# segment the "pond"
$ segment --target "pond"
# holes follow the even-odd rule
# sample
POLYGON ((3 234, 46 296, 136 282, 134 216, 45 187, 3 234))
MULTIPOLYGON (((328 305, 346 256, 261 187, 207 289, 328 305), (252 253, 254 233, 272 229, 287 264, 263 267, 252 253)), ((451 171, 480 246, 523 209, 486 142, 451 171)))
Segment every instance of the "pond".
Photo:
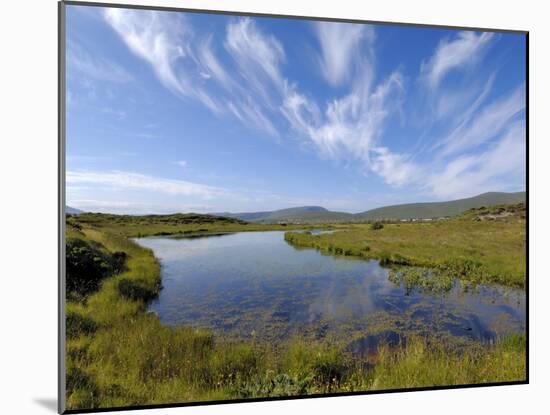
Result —
POLYGON ((447 294, 433 294, 406 290, 388 280, 389 270, 380 266, 379 262, 323 255, 314 249, 296 249, 284 241, 284 232, 245 232, 187 237, 152 237, 135 239, 140 245, 151 248, 160 261, 163 288, 158 297, 150 305, 150 311, 157 313, 163 323, 171 325, 189 325, 210 329, 232 338, 250 339, 255 337, 276 343, 298 335, 311 339, 327 338, 354 351, 363 352, 381 340, 397 343, 414 334, 428 334, 459 343, 475 341, 491 342, 499 336, 514 333, 523 333, 525 329, 525 295, 523 290, 500 287, 480 286, 473 290, 463 291, 458 283, 447 294))

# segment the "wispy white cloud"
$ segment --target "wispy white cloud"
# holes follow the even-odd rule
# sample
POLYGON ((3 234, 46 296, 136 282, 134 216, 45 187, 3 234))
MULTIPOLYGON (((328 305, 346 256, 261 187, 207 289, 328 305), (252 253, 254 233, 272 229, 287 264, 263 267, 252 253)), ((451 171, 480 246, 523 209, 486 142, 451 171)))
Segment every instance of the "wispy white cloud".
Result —
POLYGON ((92 185, 118 189, 130 189, 157 192, 173 195, 193 196, 197 196, 204 199, 209 199, 226 194, 226 190, 219 188, 198 183, 181 180, 162 178, 138 173, 114 170, 109 172, 87 171, 68 171, 66 174, 66 181, 68 185, 92 185))
POLYGON ((165 214, 172 213, 195 212, 199 213, 212 211, 213 207, 209 205, 167 204, 160 204, 124 201, 109 198, 103 199, 82 199, 76 198, 69 201, 69 205, 85 211, 92 212, 123 214, 165 214))
POLYGON ((313 205, 319 203, 328 208, 348 210, 353 207, 360 211, 361 205, 351 198, 325 194, 310 196, 306 194, 299 195, 279 194, 264 189, 242 187, 227 189, 184 181, 162 178, 133 172, 117 171, 68 171, 67 176, 67 202, 69 206, 80 208, 87 211, 142 214, 148 213, 187 212, 215 212, 213 206, 217 206, 217 211, 242 211, 242 206, 247 206, 247 210, 263 210, 285 208, 291 206, 313 205), (145 191, 146 197, 142 197, 145 191))
POLYGON ((428 196, 440 199, 452 199, 477 195, 484 192, 497 190, 504 191, 512 191, 524 189, 525 183, 525 170, 526 144, 525 125, 524 121, 513 121, 507 125, 490 145, 485 150, 478 147, 475 152, 465 153, 440 160, 432 159, 422 163, 413 161, 411 155, 393 152, 386 148, 376 148, 371 166, 373 171, 379 175, 391 186, 399 186, 408 185, 412 186, 428 196))
MULTIPOLYGON (((232 117, 246 126, 276 137, 283 137, 282 125, 289 126, 324 158, 357 163, 362 171, 376 174, 391 186, 410 186, 438 197, 462 195, 469 190, 460 183, 471 183, 470 189, 506 188, 505 181, 518 172, 516 163, 508 162, 509 168, 497 161, 497 156, 512 149, 521 155, 521 111, 525 108, 524 84, 505 98, 489 101, 496 75, 490 75, 485 83, 472 83, 468 89, 454 90, 442 83, 451 72, 457 73, 478 63, 496 36, 491 33, 461 32, 440 42, 432 54, 421 64, 420 87, 428 86, 432 123, 445 121, 449 127, 438 132, 436 146, 429 139, 418 153, 392 148, 392 140, 386 136, 388 121, 401 113, 409 84, 399 68, 384 76, 376 75, 375 32, 371 26, 336 23, 319 23, 314 26, 320 48, 318 52, 321 74, 329 86, 348 87, 348 93, 326 100, 316 99, 284 74, 287 56, 281 42, 251 18, 231 18, 222 39, 212 34, 202 36, 180 14, 107 8, 104 17, 131 51, 150 65, 160 82, 175 95, 198 101, 218 115, 232 117)), ((126 172, 96 173, 79 176, 77 171, 71 179, 77 183, 91 183, 91 178, 105 185, 198 195, 205 198, 224 190, 189 182, 170 180, 126 172)))
POLYGON ((188 162, 184 160, 179 160, 175 162, 175 164, 183 168, 186 168, 188 166, 188 162))
POLYGON ((310 139, 315 145, 323 156, 334 159, 345 158, 350 158, 369 163, 371 152, 376 147, 376 141, 382 133, 385 121, 390 113, 397 110, 400 103, 400 96, 404 86, 402 75, 398 72, 394 72, 371 91, 370 80, 365 77, 356 82, 352 92, 340 99, 329 102, 323 115, 319 109, 317 104, 295 90, 288 93, 282 108, 283 113, 295 129, 310 139))
POLYGON ((251 85, 263 100, 271 100, 281 94, 276 91, 282 88, 283 79, 278 66, 284 58, 284 52, 281 45, 274 37, 261 33, 251 19, 236 19, 228 24, 225 44, 226 48, 234 58, 235 67, 241 68, 239 72, 232 71, 221 63, 215 52, 212 35, 202 38, 195 33, 190 23, 178 14, 166 12, 142 11, 108 8, 103 16, 134 54, 149 63, 160 81, 165 87, 178 96, 197 100, 217 115, 230 114, 248 126, 266 132, 270 135, 277 136, 278 132, 273 123, 258 100, 244 84, 251 85), (214 88, 214 83, 223 87, 225 94, 214 88), (276 90, 274 95, 272 91, 273 86, 276 90))
POLYGON ((519 115, 525 106, 524 84, 507 95, 494 101, 478 110, 480 98, 485 95, 485 91, 472 103, 472 107, 463 114, 461 123, 439 142, 442 144, 430 149, 436 153, 423 159, 420 155, 421 161, 414 161, 411 154, 400 154, 387 149, 375 149, 376 156, 373 158, 372 169, 392 186, 411 185, 434 197, 442 199, 470 196, 492 190, 516 190, 524 188, 525 178, 526 134, 524 118, 519 115))
POLYGON ((445 76, 453 70, 469 66, 476 63, 485 51, 490 42, 494 38, 494 33, 485 32, 478 34, 473 31, 462 31, 452 40, 447 39, 440 42, 433 56, 427 62, 423 62, 421 66, 421 75, 431 88, 436 88, 445 76))
POLYGON ((104 14, 105 19, 118 34, 133 53, 150 64, 158 78, 164 86, 177 95, 196 99, 216 113, 222 112, 219 103, 203 89, 198 87, 200 74, 197 70, 192 47, 193 33, 186 21, 180 14, 155 11, 143 11, 126 9, 106 8, 104 14))
POLYGON ((435 107, 431 112, 431 119, 441 120, 443 119, 456 125, 463 123, 471 119, 472 115, 479 109, 491 92, 495 81, 495 72, 488 77, 488 79, 481 85, 477 82, 473 82, 467 87, 463 87, 452 89, 446 89, 440 88, 434 96, 435 107))
POLYGON ((518 121, 510 124, 496 142, 486 150, 474 154, 458 156, 447 164, 445 168, 430 175, 426 180, 426 186, 432 194, 440 198, 453 198, 473 195, 497 189, 502 190, 516 190, 523 189, 525 184, 525 172, 526 144, 525 125, 523 121, 518 121))
MULTIPOLYGON (((374 81, 374 58, 373 43, 376 35, 372 26, 336 23, 318 23, 315 27, 321 47, 321 65, 324 76, 330 85, 339 85, 349 81, 349 92, 341 98, 330 100, 324 106, 299 91, 295 85, 287 86, 285 97, 281 110, 293 128, 311 141, 323 157, 338 160, 354 160, 378 174, 383 174, 388 171, 385 166, 389 164, 392 158, 388 150, 379 143, 384 131, 385 123, 390 116, 399 113, 405 88, 405 80, 400 71, 395 71, 375 85, 374 81)), ((396 184, 403 182, 396 177, 390 181, 396 184)))
POLYGON ((371 167, 373 171, 383 178, 387 183, 393 186, 402 186, 408 184, 417 182, 423 175, 422 167, 412 161, 410 155, 396 153, 392 152, 386 147, 375 147, 373 153, 371 167))
POLYGON ((227 50, 233 57, 242 74, 243 78, 252 84, 255 89, 265 97, 270 96, 269 91, 265 84, 267 82, 274 84, 279 91, 283 88, 284 82, 280 70, 280 65, 285 59, 285 52, 280 42, 273 36, 262 33, 252 19, 248 18, 243 18, 234 21, 228 24, 225 45, 227 50))
POLYGON ((262 108, 253 98, 249 97, 239 101, 227 101, 227 107, 232 114, 244 124, 248 126, 265 132, 274 137, 279 136, 279 132, 269 117, 262 110, 262 108))
POLYGON ((472 107, 468 110, 463 122, 446 137, 439 141, 439 146, 443 146, 442 155, 447 155, 454 154, 474 148, 490 140, 503 131, 503 130, 519 112, 525 109, 525 86, 521 85, 510 94, 505 97, 495 101, 481 109, 476 108, 479 106, 475 101, 472 107), (473 108, 477 111, 477 115, 473 117, 473 108))
POLYGON ((118 64, 111 61, 105 58, 93 56, 82 46, 73 41, 68 43, 67 54, 67 64, 70 70, 74 70, 87 77, 95 80, 124 83, 132 81, 133 77, 127 70, 118 64))
POLYGON ((207 79, 213 78, 217 80, 222 87, 230 91, 234 89, 236 86, 234 81, 220 62, 213 50, 213 45, 212 36, 210 36, 200 43, 198 49, 198 58, 203 70, 201 72, 202 76, 207 79))
POLYGON ((370 49, 375 38, 374 29, 370 26, 362 24, 355 24, 331 22, 317 22, 314 27, 321 47, 320 62, 321 72, 330 85, 337 86, 349 80, 354 69, 356 69, 357 61, 367 52, 371 54, 370 49), (364 44, 360 43, 364 40, 364 44))
POLYGON ((490 33, 461 32, 455 38, 441 41, 432 56, 421 65, 421 80, 430 87, 428 96, 433 106, 425 109, 431 124, 444 121, 446 126, 440 124, 437 133, 430 133, 434 137, 425 144, 420 139, 414 147, 415 153, 394 149, 382 140, 382 144, 372 149, 369 168, 392 186, 407 186, 431 197, 445 199, 469 196, 492 190, 517 190, 524 187, 526 141, 524 116, 522 112, 525 108, 525 84, 520 85, 508 94, 495 98, 491 97, 496 77, 495 71, 489 75, 485 82, 471 81, 471 75, 466 72, 461 75, 461 88, 450 89, 448 85, 440 86, 447 74, 454 70, 470 67, 479 62, 495 35, 490 33))

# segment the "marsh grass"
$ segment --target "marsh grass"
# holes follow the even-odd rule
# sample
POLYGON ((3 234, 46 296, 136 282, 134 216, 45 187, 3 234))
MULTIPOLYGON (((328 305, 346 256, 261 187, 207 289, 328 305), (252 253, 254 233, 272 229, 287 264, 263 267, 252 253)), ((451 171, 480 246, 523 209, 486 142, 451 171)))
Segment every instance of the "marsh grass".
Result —
POLYGON ((407 294, 415 290, 436 294, 443 294, 448 292, 455 286, 455 279, 452 274, 439 272, 434 269, 414 267, 402 267, 397 269, 392 269, 389 274, 389 280, 397 285, 403 285, 407 294))
MULTIPOLYGON (((458 348, 425 338, 408 338, 406 346, 398 348, 381 347, 374 359, 368 361, 324 340, 312 341, 296 337, 276 347, 268 342, 257 340, 237 341, 190 327, 163 326, 156 315, 147 312, 148 301, 161 289, 160 267, 151 250, 139 246, 105 221, 99 226, 84 221, 68 228, 71 236, 101 247, 104 253, 125 252, 124 269, 101 280, 97 290, 89 294, 81 301, 69 301, 67 305, 67 355, 67 409, 77 409, 259 397, 267 397, 370 390, 524 380, 526 375, 525 336, 501 339, 488 348, 475 343, 469 348, 458 348)), ((390 251, 387 240, 394 231, 391 225, 386 225, 371 237, 366 225, 340 235, 303 236, 306 247, 313 241, 322 249, 332 252, 341 249, 342 254, 366 256, 390 251)), ((405 250, 389 255, 390 259, 412 258, 410 245, 404 243, 405 250)), ((148 231, 140 225, 133 232, 148 231)), ((442 234, 449 232, 449 228, 438 231, 442 234)), ((415 249, 420 253, 426 246, 415 249)), ((402 246, 394 242, 392 246, 402 246)))
POLYGON ((360 257, 366 259, 378 259, 383 266, 408 266, 435 269, 437 274, 443 278, 459 279, 471 283, 498 284, 521 288, 525 287, 526 275, 526 240, 525 211, 514 205, 509 213, 504 206, 499 208, 510 214, 498 220, 478 220, 478 211, 474 210, 454 219, 425 223, 385 224, 383 228, 374 230, 367 224, 348 225, 347 230, 328 234, 314 235, 301 232, 285 232, 285 240, 291 245, 300 248, 313 248, 328 254, 360 257))
POLYGON ((469 346, 468 349, 451 351, 444 345, 436 345, 424 338, 418 338, 408 342, 406 348, 391 351, 386 348, 381 349, 379 360, 374 370, 371 388, 376 389, 387 389, 421 387, 428 387, 442 385, 456 385, 479 384, 509 381, 520 381, 525 379, 526 367, 525 337, 520 335, 513 336, 501 339, 494 347, 487 348, 478 344, 469 346))
POLYGON ((252 231, 320 229, 334 229, 336 225, 326 224, 269 224, 249 223, 236 219, 208 215, 190 214, 158 215, 135 216, 129 215, 119 215, 95 213, 87 213, 67 217, 68 237, 82 234, 82 230, 91 229, 100 230, 107 233, 131 238, 137 237, 179 235, 186 236, 196 234, 241 232, 252 231))
POLYGON ((297 341, 291 342, 279 352, 261 345, 236 343, 215 337, 210 333, 189 328, 163 327, 155 316, 147 315, 99 331, 69 348, 71 354, 68 372, 68 403, 71 408, 100 407, 225 399, 267 397, 432 386, 524 380, 525 376, 525 350, 521 342, 510 344, 505 340, 491 348, 474 346, 464 350, 455 350, 421 338, 410 340, 404 349, 381 348, 376 357, 374 365, 366 366, 364 362, 334 347, 297 341))

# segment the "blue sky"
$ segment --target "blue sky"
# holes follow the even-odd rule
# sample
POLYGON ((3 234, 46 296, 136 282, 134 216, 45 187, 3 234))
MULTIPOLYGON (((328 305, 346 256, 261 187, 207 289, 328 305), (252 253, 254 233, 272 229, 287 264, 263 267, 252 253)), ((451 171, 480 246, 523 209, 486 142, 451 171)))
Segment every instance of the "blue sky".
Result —
POLYGON ((67 9, 67 204, 84 210, 119 213, 215 212, 268 210, 305 205, 320 205, 332 210, 358 212, 388 204, 456 199, 490 191, 517 191, 525 189, 526 128, 525 123, 525 35, 382 25, 372 25, 105 8, 69 5, 67 9))

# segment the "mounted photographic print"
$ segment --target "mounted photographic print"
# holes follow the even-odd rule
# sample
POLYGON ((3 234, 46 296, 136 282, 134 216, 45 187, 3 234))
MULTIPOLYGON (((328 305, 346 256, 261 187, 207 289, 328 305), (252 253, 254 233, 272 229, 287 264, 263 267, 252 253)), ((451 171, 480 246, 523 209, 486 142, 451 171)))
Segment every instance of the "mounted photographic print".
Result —
POLYGON ((477 386, 527 383, 528 299, 527 256, 528 32, 480 29, 71 2, 60 2, 60 412, 143 408, 477 386))

